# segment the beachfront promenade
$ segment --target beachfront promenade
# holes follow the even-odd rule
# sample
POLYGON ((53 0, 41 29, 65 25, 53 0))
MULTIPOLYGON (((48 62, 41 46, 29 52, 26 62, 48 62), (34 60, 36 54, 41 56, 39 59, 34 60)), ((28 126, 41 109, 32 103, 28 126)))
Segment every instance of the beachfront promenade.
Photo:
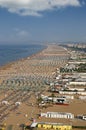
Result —
POLYGON ((43 86, 45 82, 54 80, 53 79, 54 74, 55 76, 56 69, 65 65, 66 64, 69 57, 68 51, 63 48, 57 45, 48 45, 47 48, 40 52, 36 54, 26 58, 9 64, 0 68, 0 82, 1 86, 0 87, 5 87, 9 86, 11 87, 13 86, 18 88, 18 87, 22 88, 23 87, 27 87, 31 86, 32 87, 43 86))

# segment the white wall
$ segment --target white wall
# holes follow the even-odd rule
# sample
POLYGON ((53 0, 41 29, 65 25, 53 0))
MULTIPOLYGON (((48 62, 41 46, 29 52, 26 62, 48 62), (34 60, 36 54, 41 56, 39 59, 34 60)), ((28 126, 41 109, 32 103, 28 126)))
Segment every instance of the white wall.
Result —
POLYGON ((44 116, 48 118, 60 118, 73 119, 74 117, 75 116, 71 113, 67 113, 59 112, 49 112, 45 113, 41 113, 41 116, 44 116))
POLYGON ((86 82, 69 82, 69 85, 86 85, 86 82))

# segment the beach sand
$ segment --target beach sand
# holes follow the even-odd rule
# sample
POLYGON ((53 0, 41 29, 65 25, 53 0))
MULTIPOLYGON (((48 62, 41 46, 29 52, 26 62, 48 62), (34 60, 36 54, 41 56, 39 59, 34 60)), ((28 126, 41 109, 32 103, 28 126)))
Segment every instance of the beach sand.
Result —
POLYGON ((79 102, 76 100, 75 100, 68 106, 50 106, 47 108, 46 109, 44 108, 41 110, 40 109, 37 104, 37 100, 36 98, 40 92, 45 94, 49 86, 45 84, 45 81, 53 81, 53 79, 56 73, 57 68, 63 67, 67 62, 69 57, 69 55, 67 51, 63 48, 57 45, 48 45, 48 47, 42 51, 36 54, 21 60, 11 63, 0 68, 0 84, 1 89, 0 96, 0 100, 1 102, 4 100, 8 101, 9 104, 5 105, 1 103, 0 106, 0 114, 1 114, 0 118, 0 122, 2 123, 6 123, 6 129, 11 126, 12 124, 13 128, 12 130, 21 130, 21 125, 26 123, 30 124, 32 121, 29 119, 34 118, 37 120, 35 121, 44 122, 55 122, 70 123, 74 125, 85 125, 86 122, 85 121, 75 120, 70 120, 41 118, 39 119, 37 114, 41 113, 40 112, 40 111, 44 112, 51 111, 66 112, 70 112, 76 114, 82 113, 84 110, 84 113, 86 113, 85 106, 86 106, 85 102, 79 102), (15 106, 15 102, 21 102, 21 104, 19 106, 15 106))
POLYGON ((48 47, 41 52, 21 60, 8 64, 0 68, 0 84, 4 79, 6 79, 4 80, 9 79, 13 77, 20 76, 37 76, 52 77, 53 72, 54 72, 57 70, 55 69, 65 65, 67 61, 67 59, 69 56, 66 50, 65 50, 61 47, 54 45, 49 45, 48 47))

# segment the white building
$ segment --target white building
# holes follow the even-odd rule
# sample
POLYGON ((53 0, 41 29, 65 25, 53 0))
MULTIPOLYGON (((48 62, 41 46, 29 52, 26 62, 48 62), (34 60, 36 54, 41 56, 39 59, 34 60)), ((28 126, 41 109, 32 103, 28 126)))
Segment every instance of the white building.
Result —
POLYGON ((77 115, 78 120, 79 119, 86 120, 86 115, 77 115))
POLYGON ((69 85, 86 85, 86 82, 69 82, 69 85))
POLYGON ((62 112, 49 112, 45 113, 41 113, 41 117, 52 118, 61 118, 70 119, 74 119, 74 114, 70 113, 62 112))
POLYGON ((82 118, 84 120, 86 120, 86 115, 83 115, 82 118))
POLYGON ((67 99, 74 99, 74 96, 65 95, 63 96, 67 99))
POLYGON ((66 97, 54 97, 53 100, 54 103, 61 102, 65 102, 66 101, 66 97))
POLYGON ((86 95, 86 91, 84 92, 79 92, 67 91, 59 91, 59 94, 66 94, 73 95, 77 94, 82 95, 86 95))
POLYGON ((81 91, 82 92, 86 90, 83 88, 78 88, 74 87, 76 88, 70 88, 69 86, 68 90, 75 91, 81 91))
POLYGON ((67 91, 59 91, 59 94, 69 94, 70 95, 77 94, 77 92, 67 91))

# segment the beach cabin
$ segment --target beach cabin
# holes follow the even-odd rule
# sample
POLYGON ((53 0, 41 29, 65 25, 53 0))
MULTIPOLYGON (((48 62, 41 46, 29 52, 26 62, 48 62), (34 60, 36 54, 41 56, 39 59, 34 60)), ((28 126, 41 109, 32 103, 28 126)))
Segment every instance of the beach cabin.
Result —
POLYGON ((53 98, 53 102, 55 103, 60 102, 62 103, 66 101, 66 98, 64 97, 56 97, 58 98, 53 98))
POLYGON ((76 82, 69 82, 69 85, 86 85, 86 82, 80 82, 74 81, 76 82))
POLYGON ((82 118, 84 120, 86 120, 86 115, 83 115, 82 118))
POLYGON ((41 117, 52 118, 61 118, 70 119, 74 119, 74 114, 70 113, 62 112, 48 112, 46 113, 41 113, 40 115, 41 117))
POLYGON ((84 120, 86 120, 86 115, 83 115, 82 118, 84 120))
POLYGON ((77 118, 80 119, 85 120, 86 122, 86 115, 77 115, 77 118))

